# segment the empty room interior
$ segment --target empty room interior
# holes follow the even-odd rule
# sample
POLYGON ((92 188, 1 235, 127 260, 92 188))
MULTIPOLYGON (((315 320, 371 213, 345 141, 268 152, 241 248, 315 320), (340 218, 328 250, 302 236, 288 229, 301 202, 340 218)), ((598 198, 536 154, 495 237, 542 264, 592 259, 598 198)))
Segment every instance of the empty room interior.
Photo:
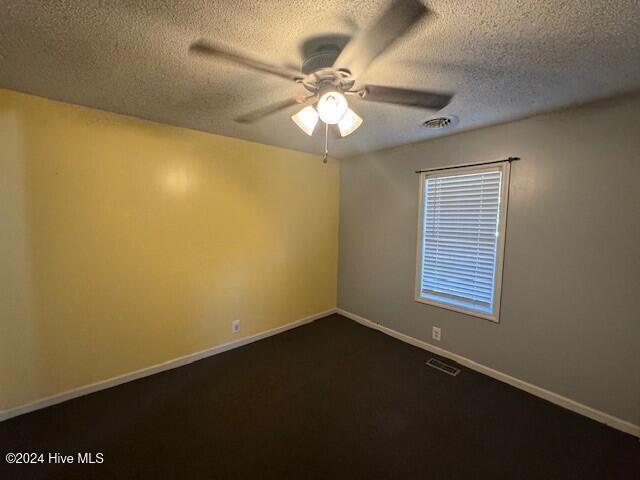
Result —
POLYGON ((640 475, 640 7, 637 0, 448 1, 444 0, 112 0, 0 0, 0 479, 451 479, 638 480, 640 475))

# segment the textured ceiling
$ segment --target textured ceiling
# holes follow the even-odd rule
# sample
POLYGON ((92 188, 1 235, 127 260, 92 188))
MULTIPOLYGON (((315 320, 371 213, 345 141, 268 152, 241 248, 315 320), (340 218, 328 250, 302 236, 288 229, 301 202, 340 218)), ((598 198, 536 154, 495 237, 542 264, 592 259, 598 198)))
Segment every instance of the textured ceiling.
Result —
MULTIPOLYGON (((324 141, 319 128, 311 139, 305 135, 288 119, 295 109, 281 112, 253 125, 239 125, 230 119, 246 111, 305 92, 301 86, 279 78, 265 76, 219 61, 188 55, 189 42, 202 37, 216 40, 273 63, 300 67, 300 43, 311 36, 336 33, 354 35, 375 18, 387 0, 223 0, 64 1, 0 0, 0 87, 157 121, 310 152, 321 152, 324 141)), ((497 123, 551 109, 640 89, 640 2, 636 0, 472 0, 464 1, 434 0, 427 3, 436 15, 422 22, 380 56, 360 80, 365 83, 456 92, 453 102, 439 113, 459 116, 460 124, 446 133, 497 123)), ((438 134, 419 125, 436 112, 352 100, 352 107, 366 120, 362 127, 348 139, 331 139, 330 151, 337 157, 425 139, 438 134)))

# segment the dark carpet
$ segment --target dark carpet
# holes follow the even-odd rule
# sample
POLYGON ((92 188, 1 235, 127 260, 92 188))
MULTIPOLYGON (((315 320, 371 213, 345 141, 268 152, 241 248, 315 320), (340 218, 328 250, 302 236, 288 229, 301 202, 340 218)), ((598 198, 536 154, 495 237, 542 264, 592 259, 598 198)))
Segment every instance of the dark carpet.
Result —
POLYGON ((568 411, 492 379, 464 368, 458 377, 452 377, 424 365, 432 355, 336 315, 214 357, 0 423, 0 478, 185 479, 404 479, 640 479, 640 444, 635 438, 568 411), (94 465, 9 465, 3 460, 6 452, 55 452, 76 457, 78 452, 102 452, 105 463, 94 465))

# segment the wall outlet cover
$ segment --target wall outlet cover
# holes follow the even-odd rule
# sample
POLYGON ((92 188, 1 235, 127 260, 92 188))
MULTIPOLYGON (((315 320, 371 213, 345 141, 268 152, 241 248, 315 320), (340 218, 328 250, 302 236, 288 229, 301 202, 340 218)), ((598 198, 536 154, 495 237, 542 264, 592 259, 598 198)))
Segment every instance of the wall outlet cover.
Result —
POLYGON ((233 320, 231 325, 232 333, 235 334, 239 332, 240 330, 240 320, 233 320))
POLYGON ((440 341, 441 339, 441 328, 439 327, 434 327, 436 326, 432 327, 432 338, 435 340, 440 341))

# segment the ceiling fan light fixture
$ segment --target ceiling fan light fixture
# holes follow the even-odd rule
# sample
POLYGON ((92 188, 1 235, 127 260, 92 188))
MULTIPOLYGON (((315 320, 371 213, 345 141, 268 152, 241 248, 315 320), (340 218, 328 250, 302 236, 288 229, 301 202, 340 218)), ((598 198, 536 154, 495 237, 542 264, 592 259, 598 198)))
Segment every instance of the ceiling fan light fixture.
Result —
POLYGON ((349 135, 359 128, 362 123, 363 123, 363 119, 356 114, 352 109, 348 108, 346 112, 342 118, 337 123, 341 136, 345 137, 349 135))
POLYGON ((319 99, 317 107, 319 116, 322 121, 328 124, 336 124, 346 115, 348 108, 348 103, 344 95, 337 91, 332 90, 323 94, 319 99))
POLYGON ((291 117, 291 118, 298 127, 309 136, 312 136, 319 119, 318 112, 311 106, 307 106, 291 117))

